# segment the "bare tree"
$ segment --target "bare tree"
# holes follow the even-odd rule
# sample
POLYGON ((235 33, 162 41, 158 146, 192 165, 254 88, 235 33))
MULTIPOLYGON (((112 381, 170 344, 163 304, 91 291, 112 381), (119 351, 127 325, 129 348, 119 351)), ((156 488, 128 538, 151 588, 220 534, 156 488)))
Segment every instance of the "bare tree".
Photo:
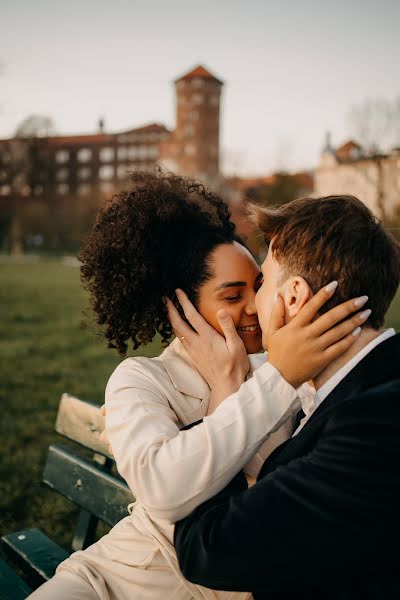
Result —
POLYGON ((39 115, 33 114, 25 118, 16 129, 15 136, 21 138, 26 138, 47 137, 55 135, 55 127, 52 118, 44 115, 39 115))
MULTIPOLYGON (((377 189, 377 202, 383 222, 387 222, 388 218, 385 205, 383 161, 386 157, 384 153, 400 145, 400 95, 392 100, 383 98, 367 99, 363 102, 352 107, 348 114, 348 120, 352 131, 356 139, 361 144, 365 158, 372 159, 376 167, 376 177, 373 182, 377 189)), ((367 179, 373 181, 367 169, 364 174, 367 179)))
POLYGON ((383 98, 367 99, 363 102, 357 105, 353 105, 348 114, 348 120, 352 131, 358 142, 362 145, 364 150, 367 155, 375 155, 386 151, 400 144, 400 95, 392 100, 383 98))

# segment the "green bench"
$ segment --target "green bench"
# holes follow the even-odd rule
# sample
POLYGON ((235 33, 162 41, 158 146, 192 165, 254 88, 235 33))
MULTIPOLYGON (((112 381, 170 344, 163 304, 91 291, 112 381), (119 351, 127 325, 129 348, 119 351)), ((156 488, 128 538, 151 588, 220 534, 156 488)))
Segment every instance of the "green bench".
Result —
MULTIPOLYGON (((108 446, 100 440, 100 434, 104 428, 104 420, 99 410, 99 405, 63 394, 60 402, 55 429, 62 436, 77 443, 73 450, 64 446, 50 445, 43 475, 43 482, 57 492, 61 494, 80 507, 79 514, 71 545, 71 552, 84 549, 95 541, 97 525, 101 521, 112 527, 127 514, 127 505, 134 500, 133 496, 125 482, 117 475, 112 473, 114 461, 108 450, 108 446), (76 450, 83 447, 94 453, 89 459, 76 450)), ((20 578, 7 563, 0 559, 0 600, 21 600, 27 597, 31 591, 52 577, 59 563, 70 554, 38 529, 30 529, 5 535, 1 538, 3 554, 23 572, 24 579, 20 578)))

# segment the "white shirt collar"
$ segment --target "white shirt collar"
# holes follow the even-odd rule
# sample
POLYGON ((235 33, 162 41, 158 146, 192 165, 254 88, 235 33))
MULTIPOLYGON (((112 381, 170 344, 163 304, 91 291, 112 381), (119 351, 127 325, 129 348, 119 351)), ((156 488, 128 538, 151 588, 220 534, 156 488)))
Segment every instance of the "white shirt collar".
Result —
POLYGON ((387 339, 395 335, 396 333, 394 329, 390 328, 390 329, 385 330, 362 349, 340 369, 323 385, 317 391, 315 399, 315 410, 333 390, 350 372, 358 363, 378 345, 387 339))

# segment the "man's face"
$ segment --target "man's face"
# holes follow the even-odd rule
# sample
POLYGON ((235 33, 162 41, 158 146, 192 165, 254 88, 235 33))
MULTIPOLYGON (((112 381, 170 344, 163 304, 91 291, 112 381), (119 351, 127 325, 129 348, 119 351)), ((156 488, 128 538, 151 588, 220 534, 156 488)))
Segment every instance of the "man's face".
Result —
POLYGON ((270 317, 277 293, 281 291, 282 283, 282 270, 279 264, 272 255, 272 244, 270 244, 269 250, 266 258, 261 268, 263 275, 263 279, 262 284, 256 294, 255 301, 259 322, 262 330, 262 344, 264 349, 267 350, 267 337, 270 317))

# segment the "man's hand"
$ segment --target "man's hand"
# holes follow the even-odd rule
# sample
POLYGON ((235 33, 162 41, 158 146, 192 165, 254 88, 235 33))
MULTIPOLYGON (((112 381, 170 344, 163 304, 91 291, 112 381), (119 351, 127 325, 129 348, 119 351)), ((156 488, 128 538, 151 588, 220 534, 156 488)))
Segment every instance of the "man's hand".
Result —
POLYGON ((235 392, 244 381, 250 366, 244 345, 236 330, 232 319, 226 311, 221 310, 216 314, 225 338, 203 319, 182 290, 176 290, 176 294, 186 317, 193 329, 184 321, 171 301, 166 299, 167 307, 170 321, 176 335, 181 341, 197 369, 207 382, 211 389, 214 405, 218 404, 222 399, 235 392))
POLYGON ((368 318, 371 312, 367 310, 347 318, 367 302, 368 296, 363 296, 340 304, 321 316, 315 319, 321 306, 331 298, 337 287, 336 281, 318 291, 290 322, 285 325, 285 312, 283 298, 278 297, 271 315, 268 334, 268 360, 294 388, 298 388, 301 384, 316 376, 335 359, 348 350, 354 342, 361 331, 360 327, 368 318))

